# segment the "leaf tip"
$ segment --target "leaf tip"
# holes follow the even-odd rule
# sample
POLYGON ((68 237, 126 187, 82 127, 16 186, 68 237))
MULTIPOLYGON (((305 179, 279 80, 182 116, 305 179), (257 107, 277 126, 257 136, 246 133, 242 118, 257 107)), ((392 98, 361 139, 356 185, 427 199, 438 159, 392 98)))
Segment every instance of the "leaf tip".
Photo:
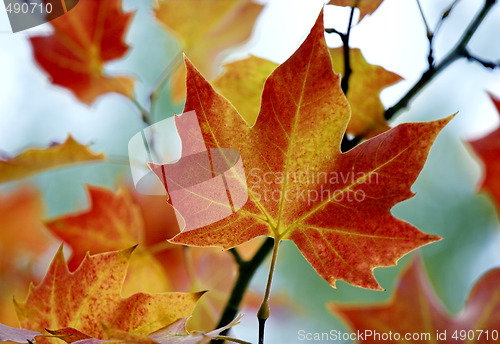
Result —
POLYGON ((135 244, 135 245, 129 248, 122 250, 121 253, 128 258, 130 257, 133 252, 138 246, 140 244, 135 244))
POLYGON ((208 290, 204 290, 194 293, 194 296, 196 300, 199 300, 204 294, 208 292, 208 290))

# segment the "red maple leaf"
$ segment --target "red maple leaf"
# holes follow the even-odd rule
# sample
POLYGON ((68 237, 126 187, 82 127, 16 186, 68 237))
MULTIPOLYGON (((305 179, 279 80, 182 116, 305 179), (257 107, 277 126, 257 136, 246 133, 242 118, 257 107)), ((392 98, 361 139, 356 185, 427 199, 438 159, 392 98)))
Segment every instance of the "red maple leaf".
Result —
POLYGON ((117 92, 129 97, 133 97, 133 82, 130 78, 109 76, 105 75, 103 70, 105 63, 123 57, 128 50, 128 46, 124 43, 124 36, 132 18, 132 13, 123 13, 121 0, 108 1, 102 0, 86 0, 80 2, 77 6, 63 16, 51 21, 55 33, 49 36, 36 36, 30 38, 33 49, 35 59, 50 76, 52 83, 62 86, 72 91, 79 100, 89 105, 99 96, 108 92, 117 92))
MULTIPOLYGON (((170 241, 189 245, 233 247, 260 235, 267 235, 279 240, 292 239, 305 257, 322 277, 333 286, 338 279, 367 288, 380 289, 372 273, 374 267, 394 265, 401 256, 418 247, 438 239, 435 235, 424 234, 408 223, 393 217, 390 211, 394 205, 413 196, 410 188, 423 166, 434 138, 452 117, 432 122, 403 124, 361 144, 347 153, 340 153, 340 145, 350 115, 349 106, 340 87, 339 76, 333 72, 331 58, 324 39, 324 30, 321 13, 311 32, 299 49, 270 75, 265 82, 260 111, 256 122, 251 128, 227 100, 215 91, 191 63, 186 59, 188 93, 184 112, 196 111, 206 147, 229 148, 237 150, 241 155, 246 173, 246 183, 249 199, 242 209, 215 223, 199 228, 181 232, 170 241)), ((192 126, 184 124, 183 116, 175 118, 183 146, 183 157, 190 154, 193 141, 192 126)), ((212 211, 210 207, 193 209, 196 213, 212 211)), ((242 188, 245 181, 239 180, 242 188)))

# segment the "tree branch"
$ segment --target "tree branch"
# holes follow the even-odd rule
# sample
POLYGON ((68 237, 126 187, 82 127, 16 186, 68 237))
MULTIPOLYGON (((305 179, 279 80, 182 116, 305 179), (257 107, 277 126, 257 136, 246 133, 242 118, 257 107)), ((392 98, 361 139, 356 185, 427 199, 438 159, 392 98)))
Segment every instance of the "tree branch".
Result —
POLYGON ((407 93, 402 99, 393 106, 387 109, 385 113, 385 118, 388 120, 392 118, 397 112, 407 107, 411 100, 432 80, 450 65, 457 60, 461 58, 467 58, 478 61, 468 54, 466 47, 475 32, 486 16, 495 4, 497 0, 485 0, 484 4, 480 11, 469 25, 456 46, 436 67, 430 67, 427 71, 423 73, 420 79, 407 93))
POLYGON ((238 266, 239 266, 245 263, 244 259, 243 259, 239 253, 236 248, 232 248, 228 250, 232 255, 234 259, 238 266))
POLYGON ((428 61, 429 68, 432 68, 434 64, 433 49, 433 41, 434 35, 428 24, 421 5, 420 0, 416 0, 420 13, 426 29, 426 35, 429 42, 429 46, 428 61))
POLYGON ((346 34, 340 36, 342 40, 343 44, 344 62, 344 74, 341 83, 341 87, 345 95, 347 95, 349 84, 349 80, 352 70, 350 64, 350 49, 349 44, 350 34, 352 26, 354 11, 358 4, 359 0, 356 3, 355 7, 352 7, 351 9, 348 26, 346 34))
MULTIPOLYGON (((325 29, 325 32, 330 33, 334 33, 338 35, 341 39, 343 44, 344 64, 344 75, 342 75, 341 86, 342 90, 346 96, 348 91, 349 85, 349 81, 352 71, 350 64, 350 51, 349 42, 355 8, 359 5, 359 0, 357 0, 353 7, 351 9, 348 25, 347 31, 345 34, 333 28, 329 28, 325 29)), ((344 135, 341 144, 341 151, 344 152, 349 150, 354 147, 360 142, 361 138, 354 137, 351 139, 344 135)))
POLYGON ((500 67, 500 61, 495 62, 482 59, 476 56, 470 54, 468 50, 465 51, 465 55, 464 57, 470 61, 473 61, 481 64, 483 67, 491 69, 496 69, 494 68, 500 67))

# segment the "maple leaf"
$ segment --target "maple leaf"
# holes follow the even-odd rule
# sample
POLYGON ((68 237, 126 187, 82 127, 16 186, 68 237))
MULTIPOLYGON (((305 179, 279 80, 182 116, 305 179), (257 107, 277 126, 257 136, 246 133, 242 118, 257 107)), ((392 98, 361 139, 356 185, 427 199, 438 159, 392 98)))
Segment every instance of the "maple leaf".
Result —
MULTIPOLYGON (((168 245, 166 240, 174 236, 179 230, 173 207, 165 201, 164 197, 160 196, 148 195, 142 194, 138 192, 133 187, 129 187, 128 190, 133 199, 135 204, 139 207, 144 225, 143 243, 149 250, 158 247, 164 247, 168 245)), ((161 264, 166 275, 169 276, 169 283, 172 290, 188 290, 189 286, 189 279, 186 273, 183 250, 181 246, 170 244, 167 249, 156 250, 154 255, 157 261, 161 264)), ((205 302, 203 298, 200 302, 205 302)))
MULTIPOLYGON (((500 213, 500 132, 500 127, 494 131, 480 139, 469 141, 469 143, 478 157, 482 160, 485 169, 485 173, 480 188, 487 191, 493 199, 498 212, 500 213)), ((500 115, 500 99, 491 94, 489 95, 500 115)))
MULTIPOLYGON (((212 340, 218 338, 221 332, 230 328, 238 324, 242 316, 240 314, 232 321, 228 325, 206 333, 197 331, 188 332, 186 329, 187 317, 181 318, 162 328, 148 335, 141 334, 137 334, 111 328, 106 328, 105 331, 107 339, 103 340, 96 340, 96 338, 85 338, 78 342, 78 344, 90 344, 111 343, 150 344, 173 344, 177 343, 192 344, 207 344, 212 340)), ((48 331, 51 333, 59 335, 69 333, 75 333, 74 329, 65 329, 56 331, 48 331)), ((72 343, 75 341, 70 337, 62 337, 68 344, 72 343)), ((86 335, 76 332, 80 338, 86 335)), ((225 340, 231 341, 229 337, 224 337, 225 340)))
MULTIPOLYGON (((354 48, 350 50, 350 64, 352 71, 349 80, 349 87, 346 95, 351 107, 352 114, 347 129, 347 133, 360 137, 366 138, 370 138, 383 132, 390 128, 384 117, 384 107, 380 100, 379 95, 381 90, 402 80, 400 76, 386 70, 380 66, 369 64, 365 59, 359 49, 354 48)), ((344 47, 330 49, 334 69, 340 72, 344 72, 344 47)))
POLYGON ((91 152, 86 146, 82 145, 69 136, 65 142, 60 144, 54 144, 47 148, 31 148, 12 158, 4 158, 0 160, 0 183, 11 181, 17 179, 24 178, 39 172, 52 168, 80 162, 98 160, 104 159, 104 155, 91 152))
POLYGON ((87 185, 89 197, 89 209, 73 214, 67 215, 45 222, 48 229, 72 248, 72 255, 68 263, 69 270, 76 270, 88 251, 93 254, 122 249, 133 245, 140 244, 131 256, 126 279, 122 291, 122 295, 129 295, 136 291, 157 292, 180 290, 209 290, 203 299, 199 301, 190 321, 190 328, 205 330, 213 329, 229 295, 230 289, 235 277, 237 269, 232 256, 219 250, 183 250, 182 246, 170 244, 172 247, 153 255, 152 250, 167 239, 174 235, 173 230, 178 230, 177 223, 168 219, 168 211, 173 208, 161 197, 140 195, 136 193, 131 194, 125 188, 113 193, 110 189, 87 185), (186 268, 192 273, 187 275, 186 268), (149 241, 144 238, 150 236, 149 241), (170 236, 168 230, 172 231, 170 236))
POLYGON ((132 18, 132 13, 123 13, 121 0, 110 1, 102 0, 86 0, 81 2, 66 14, 50 22, 55 30, 51 36, 35 36, 30 38, 35 59, 38 63, 49 75, 52 83, 69 89, 82 102, 89 105, 100 95, 110 92, 116 92, 133 98, 133 81, 126 77, 109 76, 103 73, 105 63, 122 57, 128 52, 128 47, 124 41, 124 36, 132 18))
POLYGON ((224 73, 212 81, 213 87, 232 103, 247 123, 251 126, 255 123, 260 105, 263 87, 266 79, 279 64, 255 56, 251 56, 245 59, 229 63, 224 65, 225 70, 224 73))
POLYGON ((140 210, 125 190, 121 188, 116 194, 111 190, 102 187, 86 185, 89 196, 89 209, 75 214, 65 215, 44 223, 50 231, 70 245, 72 249, 72 255, 68 262, 69 269, 74 270, 80 265, 87 253, 93 254, 127 248, 142 242, 144 226, 140 210))
MULTIPOLYGON (((65 215, 46 222, 47 228, 58 237, 71 246, 72 250, 72 255, 68 263, 69 270, 74 270, 80 265, 87 253, 93 254, 122 249, 143 243, 145 230, 141 211, 138 205, 134 203, 129 193, 124 189, 120 189, 117 193, 105 188, 93 186, 87 186, 89 197, 90 209, 76 214, 65 215)), ((129 270, 122 294, 127 295, 138 291, 157 292, 162 292, 170 289, 170 283, 159 262, 145 248, 139 247, 134 251, 129 264, 129 270)))
POLYGON ((1 225, 0 236, 0 273, 4 272, 11 269, 16 269, 15 265, 16 259, 20 258, 34 260, 46 250, 52 242, 41 221, 44 211, 41 197, 37 190, 31 187, 24 187, 8 194, 0 194, 0 221, 1 225))
POLYGON ((57 336, 61 339, 68 343, 73 343, 82 340, 86 339, 90 339, 91 337, 75 329, 70 327, 67 327, 62 329, 56 330, 52 330, 46 329, 47 332, 55 336, 57 336))
POLYGON ((35 264, 40 257, 50 246, 54 241, 41 222, 44 212, 42 199, 37 189, 26 186, 0 195, 0 313, 0 322, 4 324, 14 326, 18 324, 14 307, 12 303, 12 296, 22 290, 31 279, 35 264))
POLYGON ((93 337, 102 338, 103 334, 103 325, 132 333, 147 334, 165 326, 180 318, 189 316, 202 293, 171 293, 151 294, 139 293, 132 295, 125 299, 120 297, 120 290, 125 277, 129 258, 134 248, 95 255, 87 255, 83 262, 75 272, 69 272, 61 247, 56 254, 42 282, 36 287, 31 286, 26 300, 21 304, 14 300, 21 327, 39 332, 45 328, 56 329, 71 327, 93 337))
MULTIPOLYGON (((384 108, 379 98, 380 91, 403 79, 398 75, 386 70, 380 66, 369 64, 364 58, 359 48, 352 48, 350 52, 350 57, 352 73, 350 77, 349 89, 347 94, 347 98, 350 104, 352 113, 347 129, 347 133, 366 138, 372 137, 390 128, 384 117, 384 108)), ((265 80, 278 65, 265 59, 253 56, 244 59, 226 64, 224 73, 212 81, 213 87, 232 103, 248 124, 252 126, 256 121, 263 88, 265 80)), ((344 60, 343 47, 330 49, 334 69, 341 72, 344 70, 344 60)))
POLYGON ((347 7, 357 7, 360 11, 359 21, 361 21, 365 16, 373 13, 381 4, 384 0, 332 0, 327 4, 332 5, 347 7))
MULTIPOLYGON (((410 188, 423 166, 431 145, 438 133, 452 117, 434 122, 403 124, 361 144, 347 153, 340 153, 340 145, 349 117, 349 107, 340 87, 339 76, 333 72, 330 56, 325 42, 322 13, 301 47, 285 62, 273 71, 265 83, 259 115, 254 126, 250 127, 227 100, 215 91, 190 62, 186 58, 188 94, 184 111, 196 111, 207 147, 229 147, 240 152, 247 173, 249 201, 239 211, 206 227, 180 232, 171 242, 197 246, 221 246, 227 249, 261 235, 293 240, 305 257, 322 277, 333 286, 338 279, 367 288, 380 289, 372 273, 374 267, 394 265, 401 256, 418 247, 438 239, 436 236, 424 234, 411 225, 392 216, 390 210, 395 204, 413 196, 410 188)), ((176 116, 176 122, 183 146, 183 152, 190 149, 191 134, 183 124, 183 116, 176 116)))
POLYGON ((408 338, 403 338, 407 334, 425 334, 420 339, 412 342, 425 343, 434 343, 442 341, 448 343, 493 343, 491 336, 493 332, 497 330, 500 319, 500 269, 494 269, 484 275, 473 287, 464 310, 457 316, 450 315, 445 309, 434 293, 419 259, 414 259, 405 270, 396 285, 395 290, 390 300, 382 304, 360 306, 342 305, 332 302, 327 305, 329 310, 345 319, 351 329, 363 333, 370 330, 379 334, 392 332, 392 338, 388 340, 375 340, 373 336, 364 338, 358 343, 372 343, 381 342, 389 344, 394 343, 409 342, 408 338), (442 334, 440 338, 436 337, 438 333, 442 334), (473 338, 466 337, 473 333, 473 338), (398 341, 396 333, 401 337, 398 341), (482 331, 481 337, 478 331, 482 331))
MULTIPOLYGON (((206 0, 174 0, 157 2, 155 17, 171 32, 180 40, 183 51, 188 52, 195 64, 211 78, 215 77, 221 56, 227 49, 240 45, 249 39, 256 19, 262 10, 263 6, 250 0, 224 0, 220 1, 206 0)), ((172 95, 173 101, 180 102, 186 96, 185 81, 185 70, 180 66, 171 74, 172 95)))
POLYGON ((213 339, 218 337, 220 333, 238 324, 242 316, 239 315, 227 325, 207 333, 192 331, 190 334, 186 329, 187 318, 180 319, 167 327, 149 335, 150 338, 160 344, 174 344, 179 342, 187 344, 208 344, 213 339))

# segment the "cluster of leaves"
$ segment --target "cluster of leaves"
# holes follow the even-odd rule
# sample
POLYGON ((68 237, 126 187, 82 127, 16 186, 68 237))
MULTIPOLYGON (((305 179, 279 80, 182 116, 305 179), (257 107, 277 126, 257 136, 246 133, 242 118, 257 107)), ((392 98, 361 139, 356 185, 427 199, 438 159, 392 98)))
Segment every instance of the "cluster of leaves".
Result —
MULTIPOLYGON (((344 46, 330 49, 326 44, 322 10, 306 39, 289 59, 280 65, 255 56, 227 64, 222 75, 217 75, 221 52, 248 39, 262 6, 251 1, 160 1, 154 10, 155 18, 180 40, 185 52, 185 69, 179 64, 168 67, 157 88, 150 91, 151 109, 165 84, 170 84, 172 100, 185 101, 184 113, 195 110, 206 148, 233 148, 240 153, 246 170, 273 176, 273 184, 260 177, 249 185, 239 180, 240 187, 246 187, 249 197, 242 209, 213 224, 187 231, 179 230, 174 210, 165 197, 140 195, 125 183, 118 191, 87 185, 90 206, 88 210, 43 221, 42 197, 32 188, 23 188, 1 197, 0 276, 5 281, 0 288, 0 321, 14 326, 16 322, 8 311, 11 296, 33 279, 30 267, 10 258, 20 257, 34 263, 56 240, 61 240, 73 250, 67 263, 61 245, 41 283, 30 287, 24 302, 15 299, 13 305, 21 329, 0 325, 0 341, 75 342, 89 344, 113 341, 128 343, 207 343, 215 338, 242 342, 223 333, 240 321, 236 315, 252 275, 272 249, 273 253, 267 288, 257 315, 260 323, 259 342, 263 342, 264 323, 269 316, 270 288, 280 241, 291 239, 315 271, 334 288, 338 279, 359 287, 382 290, 373 273, 374 268, 395 265, 402 255, 439 239, 390 214, 394 205, 412 197, 411 187, 424 165, 433 141, 453 116, 430 122, 401 124, 391 129, 378 93, 403 78, 367 62, 359 50, 348 46, 354 8, 359 8, 360 20, 375 11, 383 0, 331 0, 332 5, 352 7, 348 31, 326 30, 340 35, 344 46), (293 177, 307 170, 340 176, 334 183, 304 183, 293 177), (342 153, 348 133, 356 139, 348 141, 356 147, 342 153), (194 314, 190 327, 208 332, 186 331, 187 319, 194 314), (192 248, 202 246, 219 246, 232 253, 206 248, 192 248), (265 198, 255 190, 265 190, 274 197, 265 198), (317 197, 300 198, 299 194, 317 197)), ((136 105, 146 125, 151 124, 151 111, 134 97, 134 79, 129 76, 110 76, 104 71, 107 62, 121 58, 130 50, 124 39, 134 15, 123 11, 121 1, 89 0, 80 2, 72 11, 50 23, 54 29, 52 35, 30 37, 35 60, 55 84, 70 90, 81 102, 91 105, 98 97, 111 92, 122 94, 136 105)), ((477 329, 492 330, 499 322, 498 271, 492 271, 480 280, 472 292, 465 313, 457 319, 446 314, 429 287, 422 267, 416 259, 401 277, 390 305, 362 307, 329 304, 329 309, 343 318, 352 329, 402 332, 429 332, 477 329)), ((16 156, 0 160, 0 183, 15 182, 50 168, 108 159, 69 137, 66 142, 41 149, 29 149, 16 156)), ((498 131, 470 144, 486 164, 485 187, 500 204, 498 131)), ((175 118, 185 157, 192 136, 182 114, 175 118)), ((465 38, 453 55, 466 57, 465 38)), ((487 1, 480 16, 484 17, 495 1, 487 1)), ((247 292, 246 306, 256 306, 247 292)), ((437 74, 446 64, 429 68, 437 74)), ((500 101, 491 96, 500 112, 500 101)), ((214 207, 195 211, 214 211, 214 207)), ((427 73, 426 82, 435 74, 427 73)))

